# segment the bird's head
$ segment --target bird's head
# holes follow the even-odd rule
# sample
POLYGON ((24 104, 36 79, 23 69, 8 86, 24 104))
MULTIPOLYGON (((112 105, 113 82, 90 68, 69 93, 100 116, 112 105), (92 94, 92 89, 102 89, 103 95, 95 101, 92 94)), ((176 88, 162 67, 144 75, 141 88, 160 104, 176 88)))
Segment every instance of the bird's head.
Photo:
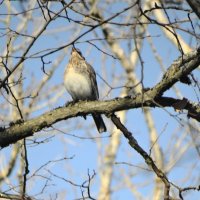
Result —
POLYGON ((71 56, 75 57, 73 56, 80 58, 81 59, 85 59, 82 54, 80 50, 78 48, 72 47, 71 56))

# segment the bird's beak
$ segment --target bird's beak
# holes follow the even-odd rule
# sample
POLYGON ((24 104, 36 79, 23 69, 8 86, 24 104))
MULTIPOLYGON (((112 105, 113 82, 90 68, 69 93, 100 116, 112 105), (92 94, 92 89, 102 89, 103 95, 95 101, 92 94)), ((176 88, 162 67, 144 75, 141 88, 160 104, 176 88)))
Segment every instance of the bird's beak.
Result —
POLYGON ((76 50, 73 46, 72 49, 71 53, 76 52, 76 50))

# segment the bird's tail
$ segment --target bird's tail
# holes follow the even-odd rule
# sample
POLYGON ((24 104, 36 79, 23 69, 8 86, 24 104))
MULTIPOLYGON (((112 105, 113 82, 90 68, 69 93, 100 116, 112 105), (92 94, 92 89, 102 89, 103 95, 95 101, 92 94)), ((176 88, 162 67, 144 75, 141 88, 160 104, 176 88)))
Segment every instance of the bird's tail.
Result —
POLYGON ((99 114, 92 114, 93 118, 99 133, 106 132, 107 129, 106 128, 105 124, 101 115, 99 114))

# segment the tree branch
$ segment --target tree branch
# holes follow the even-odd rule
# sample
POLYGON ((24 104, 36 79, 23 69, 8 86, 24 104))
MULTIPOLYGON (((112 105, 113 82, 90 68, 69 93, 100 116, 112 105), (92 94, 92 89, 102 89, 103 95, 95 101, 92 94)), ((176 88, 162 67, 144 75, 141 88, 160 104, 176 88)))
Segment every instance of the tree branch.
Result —
POLYGON ((131 147, 135 149, 144 159, 147 165, 156 173, 157 177, 159 177, 163 182, 165 186, 164 193, 164 200, 169 200, 170 198, 169 194, 170 188, 170 183, 168 179, 164 173, 158 168, 152 159, 138 144, 136 140, 133 136, 131 132, 129 132, 125 126, 121 123, 120 119, 113 114, 112 113, 111 118, 112 122, 116 125, 117 128, 121 130, 124 135, 128 140, 131 147))
POLYGON ((35 36, 32 37, 32 40, 28 46, 24 51, 24 52, 20 58, 20 59, 16 64, 9 72, 5 78, 0 82, 0 88, 4 87, 6 82, 11 75, 12 74, 13 74, 16 69, 19 68, 20 65, 26 60, 26 56, 29 52, 29 51, 33 46, 34 44, 40 36, 46 29, 50 23, 58 17, 60 13, 72 4, 75 0, 73 0, 66 5, 57 13, 51 18, 49 18, 49 19, 38 32, 35 36))
POLYGON ((198 50, 183 55, 176 60, 167 70, 162 79, 152 90, 155 97, 158 96, 162 96, 162 94, 173 86, 176 82, 180 81, 181 78, 183 78, 188 75, 196 68, 200 65, 200 49, 196 49, 198 50))
MULTIPOLYGON (((66 119, 89 114, 94 113, 101 113, 108 114, 113 113, 118 111, 144 107, 146 106, 151 107, 175 107, 176 103, 183 101, 181 100, 164 97, 160 97, 155 100, 144 100, 145 92, 143 95, 141 94, 134 98, 127 97, 123 98, 115 99, 107 101, 82 101, 74 104, 72 103, 68 104, 67 107, 61 107, 51 111, 47 112, 40 116, 30 120, 21 123, 17 123, 5 129, 1 129, 0 134, 0 147, 5 147, 21 139, 31 136, 35 133, 45 128, 49 127, 53 124, 62 120, 66 120, 66 119)), ((183 109, 188 110, 188 115, 196 120, 200 121, 200 105, 196 105, 188 102, 183 109)))
POLYGON ((23 122, 24 123, 15 124, 5 129, 1 127, 0 134, 0 147, 5 147, 19 140, 33 135, 34 133, 46 128, 59 121, 74 117, 95 113, 99 113, 108 114, 113 113, 118 111, 144 107, 172 107, 175 109, 182 110, 184 109, 188 111, 188 116, 195 119, 200 122, 200 105, 189 102, 189 100, 185 99, 181 100, 167 97, 162 97, 162 94, 167 90, 175 83, 179 81, 181 77, 186 76, 199 66, 200 62, 200 49, 189 54, 184 55, 174 62, 168 69, 164 75, 161 81, 154 87, 150 89, 143 92, 143 94, 139 94, 133 98, 129 97, 115 99, 107 101, 80 102, 73 104, 69 104, 65 107, 61 107, 54 110, 46 113, 36 118, 23 122))
POLYGON ((200 20, 200 0, 187 0, 187 2, 198 17, 200 20))

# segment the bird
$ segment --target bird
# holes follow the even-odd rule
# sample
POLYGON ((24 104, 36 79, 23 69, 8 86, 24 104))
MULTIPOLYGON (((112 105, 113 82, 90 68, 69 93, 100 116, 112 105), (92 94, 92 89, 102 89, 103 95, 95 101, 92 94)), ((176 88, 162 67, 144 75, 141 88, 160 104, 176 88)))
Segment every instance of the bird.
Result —
MULTIPOLYGON (((72 47, 71 54, 71 56, 68 63, 64 73, 64 85, 66 89, 71 96, 74 102, 75 101, 76 102, 80 100, 98 100, 99 98, 98 85, 97 87, 96 75, 95 71, 91 65, 86 61, 81 52, 78 48, 72 47)), ((107 130, 105 124, 101 115, 97 113, 93 113, 92 116, 96 125, 97 129, 99 133, 106 132, 107 130)))

